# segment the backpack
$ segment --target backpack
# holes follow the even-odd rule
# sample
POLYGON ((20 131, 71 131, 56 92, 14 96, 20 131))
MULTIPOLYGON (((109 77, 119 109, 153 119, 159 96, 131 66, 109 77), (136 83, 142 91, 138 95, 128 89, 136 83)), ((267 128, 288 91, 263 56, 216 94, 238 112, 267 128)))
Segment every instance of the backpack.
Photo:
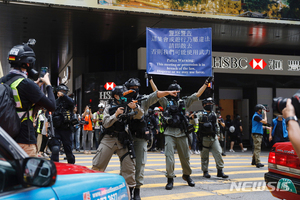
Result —
POLYGON ((25 78, 21 75, 16 75, 11 78, 7 77, 7 76, 0 79, 0 90, 0 127, 1 127, 13 138, 17 136, 20 132, 21 126, 21 120, 25 115, 26 113, 23 115, 21 119, 20 119, 17 113, 16 108, 16 104, 14 100, 13 93, 13 91, 10 86, 13 82, 20 78, 25 78))

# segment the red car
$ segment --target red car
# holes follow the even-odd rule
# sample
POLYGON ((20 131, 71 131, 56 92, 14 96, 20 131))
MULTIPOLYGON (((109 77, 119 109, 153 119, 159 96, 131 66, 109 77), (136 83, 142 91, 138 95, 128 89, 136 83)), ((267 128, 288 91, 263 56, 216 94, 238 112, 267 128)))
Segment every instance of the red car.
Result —
POLYGON ((282 142, 280 143, 276 143, 272 148, 269 154, 268 163, 268 173, 265 174, 265 181, 269 189, 273 196, 281 199, 292 200, 300 199, 300 160, 295 151, 291 143, 289 142, 282 142))

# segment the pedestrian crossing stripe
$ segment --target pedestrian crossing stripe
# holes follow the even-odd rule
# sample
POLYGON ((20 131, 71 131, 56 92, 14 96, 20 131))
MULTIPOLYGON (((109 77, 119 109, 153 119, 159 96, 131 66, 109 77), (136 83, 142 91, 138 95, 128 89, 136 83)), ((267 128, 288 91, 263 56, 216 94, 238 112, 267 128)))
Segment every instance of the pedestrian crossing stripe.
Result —
MULTIPOLYGON (((250 165, 245 165, 233 166, 229 166, 225 165, 225 170, 231 168, 254 168, 254 166, 250 165)), ((143 171, 158 171, 165 172, 166 170, 165 168, 161 168, 159 169, 146 169, 143 171)), ((191 169, 195 170, 199 169, 200 171, 201 169, 200 165, 199 167, 192 167, 191 165, 191 169)), ((113 171, 104 171, 110 173, 115 173, 117 171, 118 171, 117 174, 118 172, 119 174, 119 170, 111 170, 113 171)), ((209 169, 216 169, 216 167, 214 166, 209 166, 209 169)), ((181 170, 182 170, 181 166, 180 168, 175 168, 174 171, 181 170)), ((92 165, 88 166, 84 165, 88 168, 92 168, 92 165)), ((112 167, 115 165, 108 165, 108 167, 106 168, 112 167)), ((116 167, 120 167, 120 165, 116 165, 114 166, 116 167)), ((147 165, 146 163, 146 167, 151 165, 147 165)), ((213 164, 212 162, 211 164, 213 164)))
MULTIPOLYGON (((94 156, 88 157, 80 157, 76 156, 76 161, 76 163, 74 164, 81 162, 82 161, 77 161, 78 160, 83 160, 92 161, 93 157, 94 156)), ((231 160, 238 161, 246 161, 250 162, 253 160, 249 159, 233 159, 223 158, 224 162, 231 160)), ((165 158, 158 158, 154 159, 147 159, 147 162, 155 161, 159 162, 160 161, 165 161, 165 158)), ((111 159, 110 162, 120 162, 119 159, 119 157, 115 157, 111 159)), ((199 161, 202 159, 200 158, 191 158, 190 161, 199 161)), ((175 158, 175 161, 180 161, 179 158, 175 158)), ((63 158, 58 159, 62 161, 65 159, 63 158)), ((212 157, 211 159, 212 163, 214 160, 212 157)))
MULTIPOLYGON (((155 200, 160 199, 169 200, 182 199, 186 199, 191 198, 208 196, 232 194, 240 193, 253 192, 252 189, 254 188, 245 188, 245 189, 240 191, 238 190, 223 189, 219 190, 214 190, 210 192, 202 191, 196 192, 180 193, 168 195, 164 195, 147 197, 142 197, 142 200, 155 200)), ((261 187, 255 189, 258 192, 268 191, 269 190, 265 187, 267 189, 259 188, 261 187)), ((175 184, 177 187, 176 183, 175 184)))
MULTIPOLYGON (((238 182, 255 181, 264 181, 264 178, 262 177, 257 177, 255 178, 246 178, 230 179, 226 180, 226 179, 219 180, 219 179, 216 181, 224 183, 238 182)), ((166 183, 156 183, 154 184, 145 184, 141 187, 144 188, 148 188, 165 187, 166 183)), ((216 184, 216 182, 214 181, 195 181, 195 184, 216 184)), ((188 184, 185 182, 178 182, 174 181, 174 187, 177 186, 184 186, 188 184)), ((212 180, 214 179, 209 179, 212 180)))
MULTIPOLYGON (((256 171, 252 170, 254 171, 235 171, 227 172, 226 170, 225 174, 228 175, 246 174, 253 173, 265 173, 269 171, 267 170, 254 170, 256 171)), ((145 179, 152 178, 162 178, 166 176, 164 175, 150 175, 148 176, 144 176, 145 179)), ((203 176, 202 172, 201 174, 193 174, 195 173, 191 174, 192 178, 194 176, 203 176)), ((215 172, 209 172, 210 175, 217 175, 217 173, 215 172)), ((181 177, 183 175, 181 174, 179 175, 177 175, 181 177)))
MULTIPOLYGON (((240 164, 238 163, 243 164, 248 163, 249 165, 250 161, 236 162, 228 162, 224 161, 224 164, 240 164)), ((146 163, 147 166, 164 166, 165 164, 165 162, 161 163, 149 164, 146 163)), ((88 161, 76 161, 75 165, 76 164, 79 164, 92 162, 92 160, 88 161)), ((201 161, 197 162, 192 162, 191 165, 201 165, 201 161)), ((115 165, 113 165, 109 164, 108 167, 117 167, 121 164, 115 165)), ((121 161, 113 161, 115 162, 110 161, 109 163, 118 163, 121 161)), ((215 164, 215 162, 214 161, 210 161, 209 164, 215 164)), ((180 165, 180 163, 175 163, 175 165, 180 165)), ((64 162, 67 163, 67 161, 64 162)))
POLYGON ((264 177, 255 177, 253 178, 241 178, 226 180, 222 181, 223 183, 238 182, 254 181, 264 181, 264 177))
POLYGON ((209 192, 204 191, 200 191, 198 192, 194 192, 182 193, 178 193, 174 195, 175 194, 169 195, 152 196, 150 197, 142 197, 142 200, 155 200, 160 199, 169 200, 184 199, 196 197, 208 196, 212 196, 216 194, 214 194, 209 192))
POLYGON ((244 188, 240 190, 230 189, 226 189, 216 190, 210 191, 217 194, 218 195, 224 195, 233 194, 240 193, 251 192, 255 192, 253 191, 258 192, 268 191, 270 190, 266 187, 260 187, 252 188, 248 187, 250 188, 244 188))

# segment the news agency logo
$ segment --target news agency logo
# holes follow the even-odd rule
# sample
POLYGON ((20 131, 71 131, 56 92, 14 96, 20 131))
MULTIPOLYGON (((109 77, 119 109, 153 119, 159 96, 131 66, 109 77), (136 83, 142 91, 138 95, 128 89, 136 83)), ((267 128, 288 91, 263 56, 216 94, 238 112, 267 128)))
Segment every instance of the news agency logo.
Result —
POLYGON ((263 182, 232 182, 230 187, 230 191, 238 192, 243 191, 249 191, 247 192, 254 191, 286 191, 294 193, 296 193, 296 189, 294 185, 291 180, 283 178, 276 182, 267 182, 269 183, 263 182))
POLYGON ((251 60, 249 64, 250 64, 250 66, 254 69, 263 70, 267 65, 267 63, 262 59, 257 59, 255 58, 251 60))

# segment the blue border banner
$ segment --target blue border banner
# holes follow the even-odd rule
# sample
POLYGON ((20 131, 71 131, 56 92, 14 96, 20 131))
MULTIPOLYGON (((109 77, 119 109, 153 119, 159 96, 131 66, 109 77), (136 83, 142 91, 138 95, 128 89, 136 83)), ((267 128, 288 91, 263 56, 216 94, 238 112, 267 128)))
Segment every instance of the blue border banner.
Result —
POLYGON ((154 28, 147 28, 147 42, 146 46, 147 54, 147 73, 150 74, 182 76, 203 77, 212 76, 212 39, 211 28, 187 29, 176 29, 154 28))

